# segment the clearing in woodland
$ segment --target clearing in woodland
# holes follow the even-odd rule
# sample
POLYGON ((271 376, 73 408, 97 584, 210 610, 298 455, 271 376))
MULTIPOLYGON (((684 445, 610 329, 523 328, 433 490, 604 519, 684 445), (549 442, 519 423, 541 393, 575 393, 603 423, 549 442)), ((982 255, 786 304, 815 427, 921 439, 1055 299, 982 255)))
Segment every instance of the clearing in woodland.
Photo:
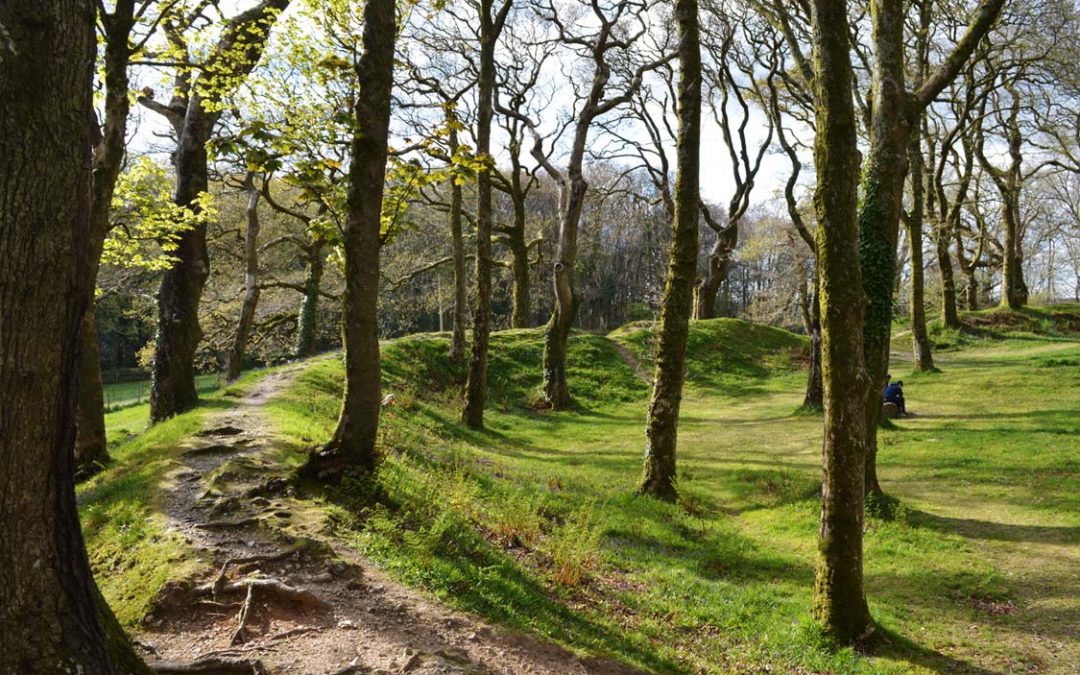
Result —
POLYGON ((1055 329, 1051 313, 1030 313, 1031 321, 1009 323, 989 312, 969 318, 973 333, 937 333, 939 374, 909 375, 906 338, 896 340, 892 371, 904 378, 911 417, 882 432, 879 470, 885 490, 901 503, 893 518, 868 518, 865 555, 866 590, 880 634, 862 649, 834 651, 818 635, 809 618, 820 496, 821 417, 797 409, 803 394, 805 339, 780 330, 722 318, 692 323, 687 391, 679 430, 679 503, 665 504, 634 494, 639 476, 652 331, 649 325, 630 325, 607 336, 576 334, 571 340, 570 381, 577 408, 562 414, 536 409, 542 334, 532 330, 504 331, 493 336, 487 431, 470 431, 459 423, 461 371, 447 363, 447 336, 417 335, 385 345, 383 389, 395 399, 384 411, 381 439, 386 458, 377 484, 347 484, 329 491, 288 481, 305 449, 327 439, 335 424, 342 386, 340 358, 323 357, 251 375, 191 412, 139 434, 144 405, 109 417, 116 463, 79 490, 83 521, 97 580, 114 610, 158 663, 210 656, 248 669, 256 659, 272 673, 852 672, 1076 673, 1080 654, 1080 339, 1055 329))

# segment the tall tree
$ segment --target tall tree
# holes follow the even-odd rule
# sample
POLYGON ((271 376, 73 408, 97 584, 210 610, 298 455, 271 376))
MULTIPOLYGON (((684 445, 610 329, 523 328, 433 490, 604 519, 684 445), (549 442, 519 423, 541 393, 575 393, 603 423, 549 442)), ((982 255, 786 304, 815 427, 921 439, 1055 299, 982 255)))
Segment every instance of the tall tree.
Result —
POLYGON ((241 308, 241 312, 228 359, 226 375, 228 381, 235 381, 240 375, 242 370, 246 346, 254 324, 256 311, 261 293, 259 282, 259 249, 258 240, 261 224, 258 209, 261 193, 256 183, 255 171, 248 170, 245 175, 242 186, 247 198, 247 204, 245 209, 246 221, 244 243, 245 292, 241 308))
MULTIPOLYGON (((176 55, 184 64, 180 69, 172 98, 168 104, 156 102, 150 91, 138 99, 141 104, 164 115, 173 127, 177 140, 174 161, 176 173, 175 203, 195 209, 208 188, 209 176, 207 144, 223 112, 223 103, 243 82, 259 61, 273 25, 290 0, 264 0, 228 21, 206 61, 193 74, 182 20, 164 22, 167 37, 176 55)), ((163 275, 158 297, 158 323, 151 391, 151 421, 158 422, 194 407, 198 400, 195 384, 195 354, 202 335, 198 314, 202 292, 210 271, 205 224, 200 222, 180 237, 174 263, 163 275)))
POLYGON ((513 1, 503 0, 494 15, 495 0, 479 0, 479 60, 477 84, 477 157, 484 164, 477 172, 476 245, 475 273, 476 277, 476 299, 469 371, 465 389, 465 406, 461 418, 471 428, 482 428, 486 394, 488 354, 491 328, 492 276, 492 174, 494 159, 491 155, 491 139, 496 79, 495 48, 513 1))
POLYGON ((813 153, 818 176, 814 200, 817 217, 818 258, 823 340, 824 427, 822 504, 813 614, 830 636, 847 645, 867 635, 874 628, 863 589, 863 554, 865 406, 871 392, 862 354, 864 301, 859 260, 856 208, 859 162, 856 116, 852 93, 852 74, 846 0, 813 0, 811 8, 813 67, 817 135, 813 153))
MULTIPOLYGON (((104 120, 93 154, 93 186, 89 262, 90 268, 90 304, 84 318, 79 373, 79 395, 77 409, 77 437, 75 449, 78 474, 85 476, 94 472, 109 460, 105 430, 101 362, 93 300, 94 290, 104 242, 110 227, 110 210, 114 191, 124 158, 128 115, 130 107, 128 67, 134 50, 129 42, 137 19, 136 0, 117 0, 111 14, 101 5, 97 14, 104 39, 103 67, 105 83, 104 120)), ((151 4, 144 0, 139 3, 140 15, 151 4)))
POLYGON ((569 153, 564 170, 558 169, 543 148, 545 139, 537 123, 524 112, 495 104, 501 114, 518 118, 528 129, 533 139, 532 156, 559 186, 560 202, 559 232, 553 268, 555 307, 546 329, 543 362, 543 391, 549 405, 555 410, 568 409, 572 404, 566 372, 568 339, 581 300, 573 283, 577 261, 579 228, 589 184, 585 177, 584 166, 590 133, 596 120, 629 101, 640 87, 644 74, 669 61, 672 54, 621 71, 623 78, 616 78, 615 61, 627 62, 632 47, 646 34, 645 12, 628 0, 620 0, 609 5, 593 2, 587 11, 591 13, 590 22, 564 20, 551 0, 536 5, 540 17, 550 24, 558 41, 579 51, 592 67, 592 79, 582 89, 573 118, 569 153))
POLYGON ((678 91, 677 173, 674 194, 673 234, 667 280, 661 303, 659 331, 653 392, 646 423, 646 445, 641 491, 667 501, 676 498, 676 462, 677 428, 684 381, 685 359, 697 264, 700 191, 699 187, 702 71, 697 0, 675 0, 675 15, 679 33, 678 54, 680 69, 678 91))
POLYGON ((349 172, 347 217, 342 242, 345 261, 345 291, 342 323, 345 352, 345 392, 341 411, 334 435, 327 445, 308 460, 303 472, 321 480, 334 482, 349 474, 368 476, 373 475, 381 458, 376 445, 381 399, 378 305, 383 199, 387 161, 395 44, 397 29, 395 0, 367 0, 363 14, 362 54, 356 64, 355 126, 349 172))
POLYGON ((94 585, 79 524, 74 488, 77 385, 82 324, 91 291, 90 246, 92 223, 92 84, 95 45, 94 6, 90 0, 9 0, 0 5, 0 23, 9 39, 0 43, 0 242, 0 320, 5 338, 0 342, 0 673, 64 673, 146 673, 94 585))
MULTIPOLYGON (((999 15, 1005 0, 982 0, 976 8, 965 32, 938 66, 930 71, 909 91, 904 83, 907 60, 904 37, 906 4, 903 0, 871 0, 873 56, 869 122, 869 145, 862 175, 859 215, 859 246, 864 288, 868 302, 864 328, 865 363, 873 392, 882 389, 887 371, 893 310, 893 286, 896 276, 896 260, 904 187, 908 171, 908 156, 912 132, 922 113, 958 74, 999 15)), ((877 430, 882 408, 877 396, 869 396, 866 402, 866 489, 877 496, 882 494, 876 470, 877 430)), ((910 242, 913 248, 921 246, 921 242, 910 242)))

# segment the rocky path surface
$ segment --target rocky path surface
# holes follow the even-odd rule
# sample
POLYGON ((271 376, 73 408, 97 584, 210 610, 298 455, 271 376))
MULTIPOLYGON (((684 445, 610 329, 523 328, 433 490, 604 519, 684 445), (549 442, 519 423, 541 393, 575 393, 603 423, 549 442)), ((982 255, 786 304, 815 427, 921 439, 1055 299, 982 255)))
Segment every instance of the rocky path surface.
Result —
POLYGON ((300 371, 293 367, 263 377, 229 409, 213 415, 182 456, 182 466, 169 476, 165 505, 171 529, 182 534, 208 563, 213 572, 165 588, 137 639, 156 671, 170 673, 337 675, 356 674, 517 674, 556 675, 615 674, 638 672, 613 662, 581 659, 565 649, 446 608, 378 572, 354 552, 323 534, 322 514, 310 504, 291 496, 279 446, 262 406, 300 371))

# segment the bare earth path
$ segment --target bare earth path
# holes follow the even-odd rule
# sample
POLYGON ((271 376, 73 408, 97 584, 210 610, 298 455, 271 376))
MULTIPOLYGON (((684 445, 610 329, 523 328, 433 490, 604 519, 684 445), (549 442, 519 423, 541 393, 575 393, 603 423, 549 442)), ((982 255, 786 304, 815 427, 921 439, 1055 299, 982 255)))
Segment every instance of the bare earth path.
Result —
POLYGON ((635 673, 632 669, 606 661, 581 659, 565 649, 485 623, 469 615, 450 610, 387 578, 350 550, 321 535, 322 512, 290 495, 282 476, 288 473, 263 405, 300 371, 293 367, 264 376, 231 408, 213 415, 181 459, 184 466, 170 475, 166 506, 171 528, 186 538, 215 571, 200 578, 167 587, 137 640, 158 672, 319 674, 460 674, 469 673, 558 675, 635 673))

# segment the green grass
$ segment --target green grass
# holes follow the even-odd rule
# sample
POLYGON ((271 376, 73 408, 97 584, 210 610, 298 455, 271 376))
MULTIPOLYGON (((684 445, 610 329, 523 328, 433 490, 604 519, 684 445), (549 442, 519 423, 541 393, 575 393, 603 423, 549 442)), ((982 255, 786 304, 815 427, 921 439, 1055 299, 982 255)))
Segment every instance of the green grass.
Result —
POLYGON ((106 469, 78 487, 78 502, 84 535, 96 581, 120 622, 130 628, 136 628, 151 607, 153 599, 168 581, 188 577, 205 564, 168 525, 168 519, 162 506, 163 487, 170 472, 179 466, 178 457, 193 434, 201 429, 208 415, 230 407, 229 396, 243 391, 267 371, 260 371, 246 376, 234 385, 205 397, 200 407, 147 429, 149 404, 129 406, 107 414, 106 419, 112 462, 106 469))
MULTIPOLYGON (((649 360, 650 327, 636 324, 606 337, 576 334, 571 341, 569 378, 578 406, 567 414, 536 411, 542 338, 540 331, 510 331, 493 335, 487 431, 474 432, 459 424, 461 369, 445 362, 446 339, 419 335, 384 347, 384 393, 395 393, 396 404, 384 410, 380 443, 387 457, 379 478, 382 498, 369 502, 370 486, 347 487, 312 500, 327 513, 330 530, 400 579, 452 604, 513 627, 533 631, 584 653, 613 656, 652 672, 1069 672, 1080 657, 1080 440, 1080 341, 1041 322, 1006 328, 1004 337, 987 332, 937 357, 942 373, 908 376, 907 356, 897 351, 891 369, 905 378, 909 408, 918 415, 881 434, 880 473, 886 490, 901 500, 896 518, 867 522, 865 564, 868 599, 885 638, 865 653, 828 648, 809 617, 819 511, 821 418, 794 412, 802 399, 804 339, 781 331, 728 320, 694 322, 680 434, 680 501, 672 506, 637 496, 648 388, 626 360, 625 352, 649 360)), ((291 463, 299 461, 302 449, 327 440, 334 427, 342 384, 338 358, 315 360, 269 407, 291 463)))
MULTIPOLYGON (((110 412, 141 404, 149 400, 150 388, 150 379, 104 384, 104 401, 106 410, 110 412)), ((207 395, 217 390, 221 385, 221 375, 214 373, 196 376, 196 388, 200 395, 207 395)))

